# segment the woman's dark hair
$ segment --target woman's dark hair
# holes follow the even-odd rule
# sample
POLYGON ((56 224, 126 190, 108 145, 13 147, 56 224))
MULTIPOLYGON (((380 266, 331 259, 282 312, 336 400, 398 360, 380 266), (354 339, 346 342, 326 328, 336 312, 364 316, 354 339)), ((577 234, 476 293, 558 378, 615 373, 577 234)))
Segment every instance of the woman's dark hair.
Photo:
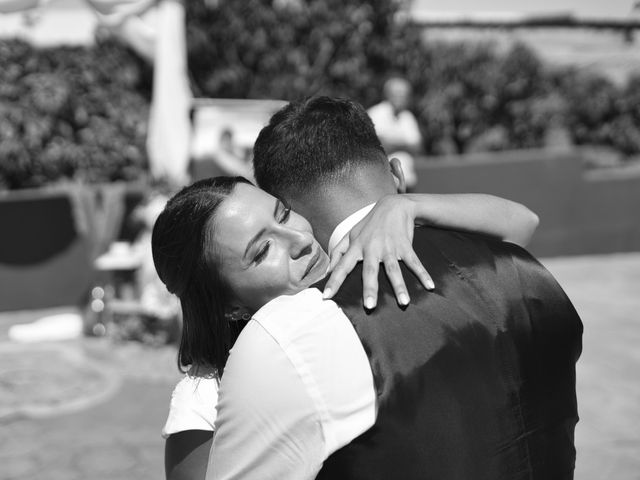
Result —
POLYGON ((155 223, 152 235, 152 250, 155 267, 160 278, 170 292, 179 297, 183 316, 182 332, 178 355, 178 366, 181 370, 190 365, 197 367, 211 367, 220 378, 230 350, 240 332, 242 325, 225 317, 230 297, 229 290, 220 276, 215 264, 209 228, 219 206, 233 191, 238 183, 251 183, 242 177, 216 177, 198 181, 175 194, 169 201, 155 223))

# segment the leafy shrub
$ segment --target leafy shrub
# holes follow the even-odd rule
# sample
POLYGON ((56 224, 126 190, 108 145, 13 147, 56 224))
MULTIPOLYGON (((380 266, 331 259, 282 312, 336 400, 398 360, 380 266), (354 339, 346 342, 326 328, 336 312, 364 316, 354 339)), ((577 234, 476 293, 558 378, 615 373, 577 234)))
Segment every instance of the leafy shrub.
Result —
POLYGON ((188 54, 194 89, 197 95, 208 97, 269 98, 292 100, 315 94, 353 97, 368 107, 381 100, 383 83, 390 72, 403 74, 414 87, 415 101, 413 107, 423 134, 425 152, 433 154, 475 150, 543 147, 548 128, 566 127, 576 143, 596 142, 615 147, 626 153, 638 152, 638 111, 630 111, 628 98, 639 88, 630 86, 632 92, 622 91, 597 75, 567 70, 555 71, 544 65, 530 48, 518 43, 504 54, 491 44, 425 42, 422 33, 416 26, 398 21, 400 10, 407 2, 388 0, 329 0, 323 3, 300 0, 247 0, 242 2, 218 1, 187 2, 188 54))
POLYGON ((579 145, 599 145, 611 147, 626 155, 634 155, 640 153, 640 76, 631 77, 625 86, 618 86, 601 74, 568 69, 558 73, 555 82, 566 103, 565 121, 574 142, 579 145))
MULTIPOLYGON (((505 54, 489 43, 457 43, 425 42, 421 29, 402 20, 399 14, 409 0, 327 0, 319 3, 305 0, 202 0, 186 2, 188 59, 193 93, 200 97, 235 98, 273 98, 292 100, 315 94, 352 97, 368 107, 381 100, 383 83, 391 72, 404 75, 414 87, 413 109, 423 134, 426 154, 541 147, 550 128, 565 127, 574 143, 604 145, 631 156, 640 153, 640 77, 632 78, 624 88, 613 84, 602 75, 569 69, 549 69, 526 45, 516 44, 505 54)), ((145 138, 151 86, 150 68, 131 51, 110 40, 89 48, 63 47, 39 50, 18 39, 0 42, 0 188, 34 187, 66 179, 93 182, 134 179, 146 174, 145 138)))
POLYGON ((190 69, 193 75, 194 85, 197 94, 207 97, 272 98, 291 100, 310 95, 323 93, 357 98, 365 104, 373 102, 378 96, 379 79, 392 65, 390 40, 397 28, 394 18, 403 2, 391 0, 374 0, 367 2, 355 0, 328 0, 320 2, 297 0, 267 1, 263 0, 227 1, 222 0, 217 2, 187 2, 187 31, 190 69))
POLYGON ((66 179, 88 182, 105 182, 115 180, 139 178, 146 170, 145 140, 151 78, 149 68, 131 52, 115 42, 105 42, 93 47, 62 47, 37 49, 20 40, 0 41, 0 119, 0 187, 9 188, 36 187, 66 179))
POLYGON ((423 48, 428 49, 430 62, 421 73, 425 85, 424 92, 418 102, 418 118, 428 151, 440 153, 448 148, 442 145, 443 141, 451 142, 454 152, 459 153, 465 152, 471 141, 489 128, 498 103, 497 79, 499 72, 499 58, 490 44, 473 45, 438 43, 423 48))

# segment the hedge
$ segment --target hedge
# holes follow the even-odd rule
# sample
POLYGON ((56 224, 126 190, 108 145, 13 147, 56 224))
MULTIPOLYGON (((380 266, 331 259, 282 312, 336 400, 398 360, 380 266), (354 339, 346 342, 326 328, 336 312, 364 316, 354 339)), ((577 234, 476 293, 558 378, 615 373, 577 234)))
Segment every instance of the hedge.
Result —
MULTIPOLYGON (((329 0, 322 2, 300 0, 186 1, 188 58, 193 93, 198 97, 294 100, 314 93, 355 98, 368 107, 381 100, 382 85, 391 71, 406 76, 414 87, 413 109, 423 133, 425 154, 436 154, 542 147, 550 128, 565 128, 575 145, 602 144, 629 156, 640 154, 640 75, 623 86, 614 85, 601 74, 547 66, 525 45, 517 44, 505 54, 489 43, 447 43, 425 42, 420 28, 403 21, 399 14, 406 0, 329 0)), ((151 85, 150 68, 128 49, 112 41, 100 42, 95 47, 62 47, 39 50, 17 40, 0 41, 0 169, 0 189, 38 186, 64 179, 88 182, 134 179, 146 175, 145 135, 151 85)))
POLYGON ((315 93, 354 97, 368 107, 381 100, 382 85, 391 71, 406 76, 414 87, 415 99, 413 107, 423 133, 425 154, 435 154, 542 147, 550 128, 565 128, 576 145, 597 144, 612 147, 627 155, 640 153, 640 126, 639 122, 640 78, 633 78, 623 87, 613 85, 603 74, 545 66, 531 49, 518 43, 504 54, 491 43, 460 43, 424 42, 421 28, 401 20, 399 13, 408 2, 388 0, 328 0, 324 2, 297 0, 247 0, 240 2, 219 0, 187 2, 189 61, 195 93, 207 97, 276 98, 292 100, 315 93))
POLYGON ((0 188, 15 188, 36 187, 66 179, 89 183, 137 179, 147 168, 145 148, 146 130, 151 84, 150 69, 130 51, 115 42, 105 42, 92 47, 61 47, 38 49, 21 40, 0 41, 0 118, 0 188))

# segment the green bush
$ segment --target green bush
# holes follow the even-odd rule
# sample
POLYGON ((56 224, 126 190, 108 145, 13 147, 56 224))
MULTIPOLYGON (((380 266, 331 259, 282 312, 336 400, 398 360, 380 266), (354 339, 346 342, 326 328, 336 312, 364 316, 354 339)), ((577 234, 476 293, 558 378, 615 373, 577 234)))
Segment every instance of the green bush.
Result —
POLYGON ((93 47, 62 47, 39 49, 19 40, 0 41, 0 124, 0 187, 9 188, 36 187, 68 179, 86 182, 101 182, 139 178, 146 170, 145 142, 151 77, 149 68, 131 52, 115 42, 106 42, 93 47))
MULTIPOLYGON (((499 57, 490 44, 473 45, 437 43, 423 47, 428 53, 429 62, 419 74, 423 87, 418 103, 418 117, 427 151, 431 153, 441 153, 451 150, 457 153, 465 152, 469 144, 481 134, 489 129, 498 106, 498 95, 499 57)), ((418 88, 415 93, 421 93, 418 88)))
POLYGON ((544 65, 531 49, 519 43, 504 54, 491 44, 425 42, 421 31, 411 24, 398 21, 398 13, 407 2, 388 0, 328 0, 324 2, 297 0, 248 0, 241 2, 220 0, 215 2, 187 2, 189 65, 196 94, 205 97, 272 98, 291 100, 315 94, 353 97, 368 107, 381 100, 383 83, 391 71, 406 76, 414 87, 415 100, 412 108, 418 119, 424 139, 424 151, 429 154, 539 147, 543 146, 549 128, 565 127, 576 144, 595 143, 611 146, 629 154, 638 152, 638 111, 630 111, 628 100, 638 88, 631 83, 627 91, 620 90, 596 75, 565 70, 555 71, 544 65))
MULTIPOLYGON (((601 75, 568 69, 549 69, 526 45, 516 45, 504 54, 490 43, 457 43, 425 42, 420 28, 402 21, 399 13, 408 0, 328 0, 321 2, 302 0, 186 1, 188 62, 195 97, 274 99, 292 100, 315 94, 352 97, 368 107, 381 100, 383 83, 391 72, 404 75, 414 87, 414 110, 424 137, 424 151, 429 154, 542 147, 549 128, 565 127, 574 143, 604 145, 628 155, 640 154, 640 77, 632 78, 625 87, 618 87, 601 75)), ((90 48, 68 47, 36 49, 24 42, 12 40, 0 42, 0 188, 34 187, 66 179, 93 182, 136 179, 146 174, 145 138, 151 86, 150 67, 129 50, 110 40, 90 48)))
POLYGON ((558 88, 567 103, 565 121, 574 142, 579 145, 602 145, 611 147, 627 155, 634 155, 640 153, 640 76, 631 77, 625 87, 618 86, 600 74, 570 70, 562 71, 557 80, 558 88))
POLYGON ((217 2, 187 1, 187 29, 189 64, 196 94, 207 97, 272 98, 291 100, 314 94, 327 94, 354 97, 366 104, 377 100, 381 77, 393 66, 393 46, 391 40, 398 28, 394 18, 403 2, 395 0, 327 0, 320 2, 297 0, 262 0, 226 1, 222 0, 217 2))

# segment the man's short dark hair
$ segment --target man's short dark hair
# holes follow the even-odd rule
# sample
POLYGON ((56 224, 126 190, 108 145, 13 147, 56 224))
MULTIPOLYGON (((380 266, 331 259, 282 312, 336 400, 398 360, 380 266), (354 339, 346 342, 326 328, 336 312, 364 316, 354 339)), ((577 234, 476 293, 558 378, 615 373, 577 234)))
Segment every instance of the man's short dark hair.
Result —
POLYGON ((259 186, 268 192, 279 195, 287 193, 293 195, 337 181, 356 167, 369 164, 386 165, 388 161, 384 150, 376 134, 374 126, 365 109, 356 102, 346 99, 317 96, 289 104, 273 115, 268 125, 262 129, 254 145, 254 165, 255 177, 259 186))

